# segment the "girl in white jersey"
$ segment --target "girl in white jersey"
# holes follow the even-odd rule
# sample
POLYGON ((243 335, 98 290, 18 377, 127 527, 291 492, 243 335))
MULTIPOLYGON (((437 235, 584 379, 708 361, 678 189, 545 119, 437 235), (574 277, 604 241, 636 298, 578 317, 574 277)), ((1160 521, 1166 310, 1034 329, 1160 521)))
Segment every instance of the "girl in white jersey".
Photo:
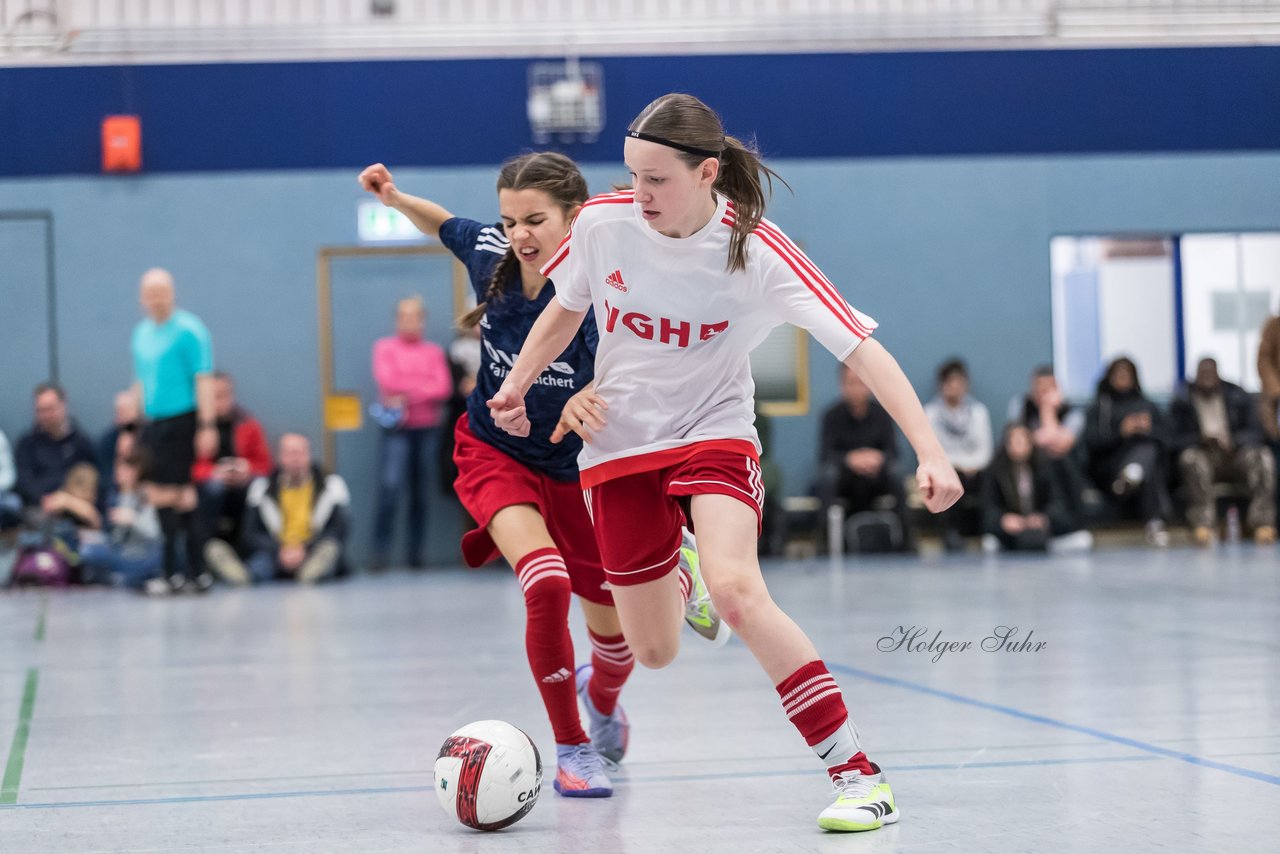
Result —
POLYGON ((489 405, 497 426, 519 436, 529 432, 523 399, 528 387, 571 337, 592 305, 601 334, 596 356, 596 393, 602 403, 561 421, 556 434, 572 429, 586 440, 580 460, 581 479, 624 634, 639 663, 657 669, 676 656, 684 600, 677 565, 682 523, 687 518, 697 532, 702 575, 721 617, 739 634, 776 686, 787 715, 829 770, 836 800, 819 815, 819 826, 833 831, 871 830, 898 820, 899 812, 879 766, 864 755, 837 685, 804 632, 770 599, 755 553, 763 501, 748 354, 777 325, 785 321, 804 328, 864 379, 907 436, 920 460, 917 477, 928 509, 939 513, 961 497, 961 485, 931 429, 915 393, 893 357, 870 336, 876 321, 852 308, 812 262, 773 224, 762 218, 766 198, 761 178, 774 176, 742 142, 726 136, 717 114, 692 95, 667 95, 651 103, 631 124, 623 152, 636 189, 598 197, 585 204, 567 238, 543 270, 557 281, 557 295, 535 324, 510 375, 489 405))

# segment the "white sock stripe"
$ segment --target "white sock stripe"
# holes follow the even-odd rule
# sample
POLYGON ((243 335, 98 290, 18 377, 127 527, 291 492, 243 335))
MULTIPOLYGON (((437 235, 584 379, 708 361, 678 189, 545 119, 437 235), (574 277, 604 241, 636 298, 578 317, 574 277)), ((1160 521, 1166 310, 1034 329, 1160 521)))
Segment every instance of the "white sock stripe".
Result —
POLYGON ((592 638, 590 643, 594 649, 612 651, 622 651, 630 649, 628 645, 625 641, 609 644, 601 643, 592 638))
POLYGON ((518 577, 525 577, 532 573, 547 568, 554 567, 568 570, 562 557, 555 555, 547 555, 525 564, 520 567, 517 571, 518 577))
POLYGON ((810 678, 804 682, 797 686, 782 697, 782 701, 784 705, 790 702, 799 693, 820 680, 826 679, 830 679, 834 681, 834 679, 829 672, 825 672, 810 678))
POLYGON ((538 557, 523 563, 517 572, 525 572, 532 568, 548 562, 564 564, 564 560, 563 555, 558 552, 552 552, 538 557))
POLYGON ((788 712, 788 718, 793 719, 799 714, 826 697, 839 694, 840 690, 838 686, 833 686, 824 691, 824 692, 813 697, 798 707, 788 712))
POLYGON ((634 656, 629 654, 625 656, 617 656, 604 654, 597 651, 593 654, 602 660, 615 664, 622 665, 628 665, 634 662, 634 656))
POLYGON ((785 709, 789 712, 798 704, 804 701, 819 691, 832 687, 839 687, 833 678, 819 682, 802 693, 792 697, 783 703, 785 709))
POLYGON ((567 572, 552 570, 548 570, 532 577, 522 582, 522 590, 526 593, 536 584, 548 578, 562 578, 569 582, 570 578, 567 572))

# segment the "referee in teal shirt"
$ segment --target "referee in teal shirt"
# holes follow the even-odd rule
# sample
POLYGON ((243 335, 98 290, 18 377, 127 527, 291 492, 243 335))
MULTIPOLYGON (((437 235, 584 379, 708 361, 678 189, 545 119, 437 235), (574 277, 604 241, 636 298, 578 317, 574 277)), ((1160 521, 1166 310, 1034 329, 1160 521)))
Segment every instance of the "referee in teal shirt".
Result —
POLYGON ((143 273, 140 299, 147 317, 138 324, 131 339, 137 394, 148 423, 141 438, 147 459, 144 475, 151 503, 156 507, 163 534, 164 578, 150 581, 146 591, 154 596, 177 592, 188 586, 201 593, 212 587, 212 577, 204 567, 202 552, 204 545, 196 514, 197 496, 191 469, 196 459, 212 458, 217 453, 219 442, 215 413, 212 345, 207 328, 194 314, 176 308, 173 278, 166 270, 155 268, 143 273), (179 570, 176 554, 180 534, 185 540, 189 580, 179 570))

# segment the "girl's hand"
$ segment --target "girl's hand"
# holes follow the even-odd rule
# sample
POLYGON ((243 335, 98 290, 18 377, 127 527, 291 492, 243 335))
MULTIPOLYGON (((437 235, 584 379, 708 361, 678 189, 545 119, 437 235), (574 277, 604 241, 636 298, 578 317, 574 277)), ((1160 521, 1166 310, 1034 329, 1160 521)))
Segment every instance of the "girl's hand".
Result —
POLYGON ((385 206, 394 207, 398 197, 398 191, 393 181, 391 173, 383 164, 377 163, 368 167, 361 172, 358 179, 362 188, 376 195, 385 206))
POLYGON ((928 510, 933 513, 940 513, 955 504, 963 494, 963 489, 956 471, 946 459, 922 459, 917 470, 917 479, 920 491, 928 510))
POLYGON ((527 416, 523 393, 512 384, 504 383, 498 392, 487 403, 491 415, 497 427, 512 435, 523 438, 529 435, 531 426, 527 416))
POLYGON ((558 444, 571 432, 580 436, 584 442, 590 444, 592 437, 592 431, 600 432, 607 424, 602 413, 609 407, 596 392, 593 383, 570 398, 563 409, 558 423, 550 438, 552 444, 558 444))

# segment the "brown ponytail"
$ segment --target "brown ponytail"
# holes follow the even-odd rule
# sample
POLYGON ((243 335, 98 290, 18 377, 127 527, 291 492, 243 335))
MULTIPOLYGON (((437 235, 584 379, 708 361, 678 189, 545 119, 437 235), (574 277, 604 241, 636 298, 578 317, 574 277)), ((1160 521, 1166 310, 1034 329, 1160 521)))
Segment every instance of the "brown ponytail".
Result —
MULTIPOLYGON (((761 221, 775 179, 790 188, 778 174, 763 164, 754 144, 726 135, 720 117, 698 98, 685 94, 667 94, 650 103, 629 126, 629 130, 638 131, 697 149, 720 152, 720 170, 713 188, 733 202, 735 215, 726 267, 730 273, 746 268, 748 238, 761 221)), ((692 169, 709 159, 702 155, 677 151, 677 156, 692 169)))
MULTIPOLYGON (((510 189, 514 190, 535 189, 545 192, 555 204, 559 205, 567 216, 575 208, 583 204, 588 198, 587 184, 576 164, 566 156, 553 152, 533 152, 509 159, 500 168, 496 190, 510 189)), ((476 325, 484 315, 490 303, 501 298, 511 273, 518 268, 519 261, 513 249, 509 248, 493 272, 481 303, 457 320, 456 325, 459 329, 468 329, 476 325)))

